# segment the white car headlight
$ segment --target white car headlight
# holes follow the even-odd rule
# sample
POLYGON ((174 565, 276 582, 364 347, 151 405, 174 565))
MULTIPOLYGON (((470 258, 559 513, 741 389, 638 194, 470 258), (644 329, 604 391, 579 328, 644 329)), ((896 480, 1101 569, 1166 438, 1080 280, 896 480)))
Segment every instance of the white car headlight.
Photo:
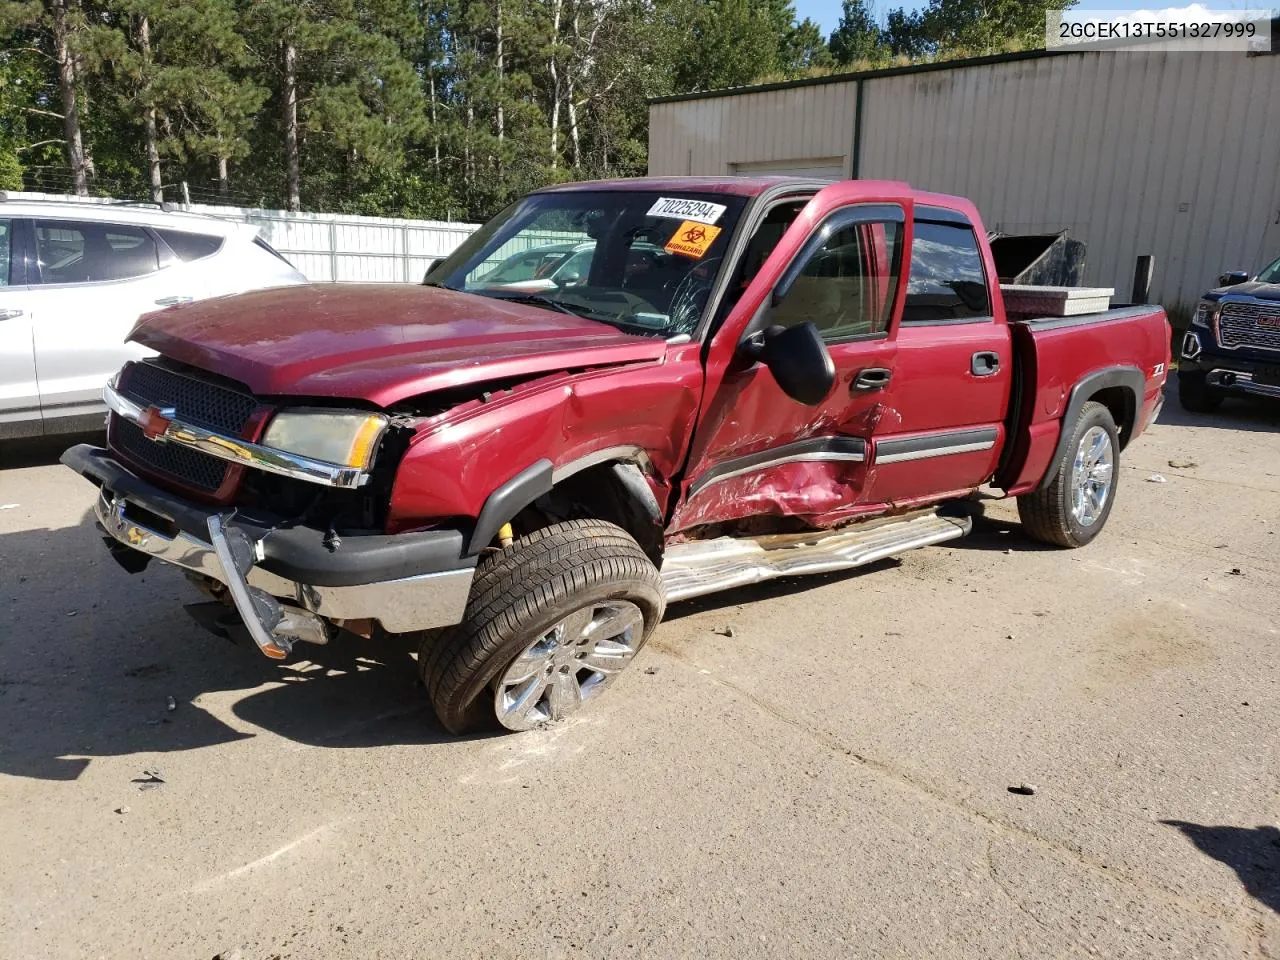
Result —
POLYGON ((1209 328, 1212 315, 1218 304, 1216 301, 1206 300, 1199 300, 1191 321, 1193 325, 1205 328, 1209 328))
POLYGON ((386 416, 352 411, 333 411, 316 408, 285 409, 273 417, 262 440, 264 446, 326 462, 365 470, 371 462, 377 443, 388 423, 386 416))

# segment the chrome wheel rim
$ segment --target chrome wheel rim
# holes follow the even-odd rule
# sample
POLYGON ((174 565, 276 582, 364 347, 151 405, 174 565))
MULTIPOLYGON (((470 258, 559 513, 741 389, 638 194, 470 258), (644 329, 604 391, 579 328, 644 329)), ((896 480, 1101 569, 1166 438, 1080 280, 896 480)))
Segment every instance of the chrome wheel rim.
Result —
POLYGON ((1102 515, 1109 498, 1113 484, 1115 454, 1110 434, 1102 427, 1096 425, 1089 428, 1082 437, 1075 455, 1072 472, 1072 515, 1081 526, 1092 526, 1102 515))
POLYGON ((521 732, 570 715, 608 686, 634 658, 644 632, 644 617, 637 604, 614 600, 585 606, 562 619, 540 635, 515 658, 498 681, 495 690, 495 714, 505 728, 521 732))

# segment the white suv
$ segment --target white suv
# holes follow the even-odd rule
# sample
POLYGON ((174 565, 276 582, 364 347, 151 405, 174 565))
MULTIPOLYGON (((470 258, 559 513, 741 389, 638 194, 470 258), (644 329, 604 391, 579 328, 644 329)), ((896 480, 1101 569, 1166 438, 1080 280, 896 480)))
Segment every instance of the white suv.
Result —
POLYGON ((125 341, 139 315, 171 305, 261 288, 307 282, 304 276, 259 238, 257 226, 133 205, 43 201, 5 200, 0 193, 0 439, 97 428, 105 411, 101 393, 106 382, 126 361, 146 354, 143 348, 125 341))

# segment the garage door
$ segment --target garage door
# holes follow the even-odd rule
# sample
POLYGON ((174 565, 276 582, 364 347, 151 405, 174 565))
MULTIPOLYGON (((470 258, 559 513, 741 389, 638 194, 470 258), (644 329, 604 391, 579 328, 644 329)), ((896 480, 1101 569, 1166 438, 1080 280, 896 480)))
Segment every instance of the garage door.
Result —
POLYGON ((740 162, 731 164, 734 173, 741 175, 775 175, 796 176, 833 181, 847 178, 845 157, 825 157, 823 158, 801 158, 785 160, 740 162))

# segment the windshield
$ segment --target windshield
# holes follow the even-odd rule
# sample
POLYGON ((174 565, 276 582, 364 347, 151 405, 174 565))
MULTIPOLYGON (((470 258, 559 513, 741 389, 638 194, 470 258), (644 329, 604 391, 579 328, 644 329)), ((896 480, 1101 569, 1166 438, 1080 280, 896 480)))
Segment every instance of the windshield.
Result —
POLYGON ((697 193, 614 190, 534 194, 512 205, 479 230, 428 275, 427 283, 485 296, 525 301, 611 324, 635 332, 671 337, 695 332, 746 199, 741 197, 697 193))
POLYGON ((1257 277, 1258 281, 1266 283, 1280 283, 1280 259, 1277 259, 1259 273, 1257 277))

